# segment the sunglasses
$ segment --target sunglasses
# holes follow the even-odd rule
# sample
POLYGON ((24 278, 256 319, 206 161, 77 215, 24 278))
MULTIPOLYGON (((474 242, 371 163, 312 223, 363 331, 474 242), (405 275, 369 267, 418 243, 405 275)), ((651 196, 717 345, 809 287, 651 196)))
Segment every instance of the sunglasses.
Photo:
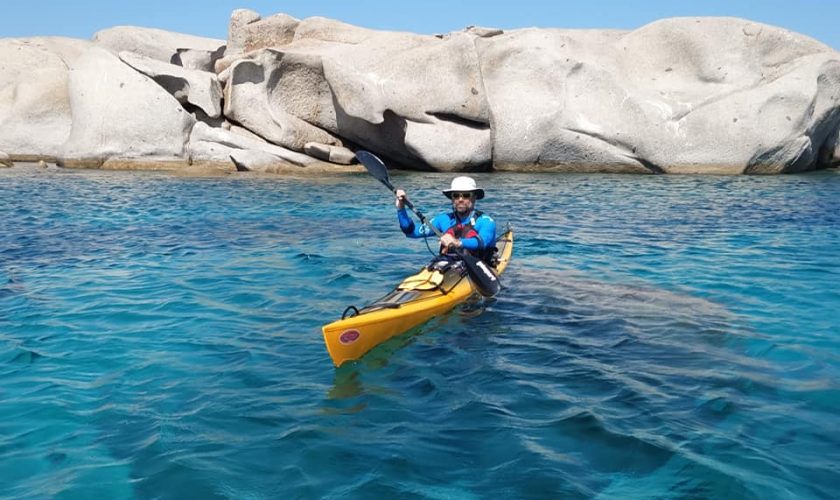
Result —
POLYGON ((474 193, 470 192, 454 192, 452 193, 451 194, 451 199, 457 199, 461 198, 466 199, 471 199, 474 193))

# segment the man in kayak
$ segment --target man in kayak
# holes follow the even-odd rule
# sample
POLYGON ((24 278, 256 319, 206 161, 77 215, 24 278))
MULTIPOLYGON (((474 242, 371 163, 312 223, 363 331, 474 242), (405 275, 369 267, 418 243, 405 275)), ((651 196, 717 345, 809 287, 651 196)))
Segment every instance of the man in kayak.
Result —
MULTIPOLYGON (((430 224, 435 226, 443 235, 440 241, 440 252, 445 253, 451 248, 461 248, 484 260, 489 260, 493 253, 496 236, 496 223, 491 217, 475 209, 476 201, 484 198, 484 190, 477 187, 475 179, 465 176, 453 178, 449 189, 443 190, 443 194, 452 201, 452 211, 440 213, 431 220, 430 224)), ((395 193, 397 213, 400 227, 404 234, 411 239, 434 235, 434 231, 425 225, 416 226, 405 208, 405 192, 398 188, 395 193)))

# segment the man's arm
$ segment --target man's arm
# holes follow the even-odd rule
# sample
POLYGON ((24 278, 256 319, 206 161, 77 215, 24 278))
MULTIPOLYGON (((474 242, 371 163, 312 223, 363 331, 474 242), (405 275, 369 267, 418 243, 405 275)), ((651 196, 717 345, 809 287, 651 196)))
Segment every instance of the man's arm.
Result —
MULTIPOLYGON (((431 236, 435 236, 434 231, 426 225, 422 224, 418 225, 413 221, 405 208, 398 208, 397 213, 400 228, 405 235, 410 238, 418 238, 431 236)), ((428 223, 433 225, 442 231, 441 217, 446 215, 444 214, 440 214, 428 223)))

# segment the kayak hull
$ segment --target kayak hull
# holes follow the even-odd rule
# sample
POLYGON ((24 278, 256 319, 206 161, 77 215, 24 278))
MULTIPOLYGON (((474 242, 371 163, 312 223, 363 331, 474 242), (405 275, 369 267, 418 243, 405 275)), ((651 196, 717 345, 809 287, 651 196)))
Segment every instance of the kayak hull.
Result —
MULTIPOLYGON (((403 333, 435 317, 445 313, 477 293, 463 268, 457 265, 441 273, 435 271, 431 273, 425 268, 415 275, 406 279, 391 292, 380 299, 362 308, 357 315, 338 320, 326 325, 322 329, 327 350, 333 362, 337 367, 348 361, 356 360, 378 345, 395 336, 403 333)), ((497 239, 497 256, 493 267, 497 274, 502 274, 511 256, 513 245, 513 233, 509 231, 497 239)))

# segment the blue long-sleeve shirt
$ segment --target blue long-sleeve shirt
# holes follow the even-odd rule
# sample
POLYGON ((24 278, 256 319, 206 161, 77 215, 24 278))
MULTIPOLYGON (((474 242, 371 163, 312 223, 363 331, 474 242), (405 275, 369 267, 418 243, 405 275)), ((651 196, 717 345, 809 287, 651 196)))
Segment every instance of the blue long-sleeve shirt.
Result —
MULTIPOLYGON (((445 212, 437 215, 427 224, 435 226, 442 234, 457 224, 466 224, 470 223, 478 234, 478 237, 462 238, 460 240, 464 249, 474 252, 480 252, 495 245, 496 223, 491 217, 483 213, 476 218, 474 210, 462 219, 458 218, 457 214, 453 212, 445 212)), ((431 236, 435 236, 435 232, 424 224, 416 225, 405 208, 397 210, 399 225, 404 234, 410 238, 417 238, 431 236)))

